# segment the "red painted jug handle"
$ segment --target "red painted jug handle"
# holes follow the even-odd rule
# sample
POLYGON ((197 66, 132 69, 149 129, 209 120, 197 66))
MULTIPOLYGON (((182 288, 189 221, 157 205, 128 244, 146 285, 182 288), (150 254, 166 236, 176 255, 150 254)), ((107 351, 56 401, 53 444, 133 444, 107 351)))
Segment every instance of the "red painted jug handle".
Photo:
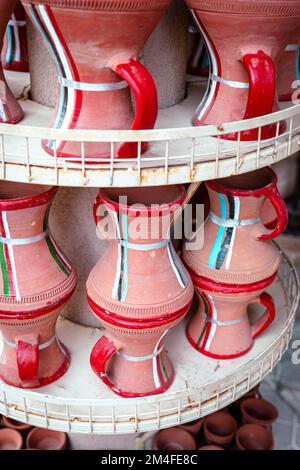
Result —
POLYGON ((248 119, 257 117, 272 113, 275 99, 276 87, 276 75, 274 63, 270 57, 261 50, 254 54, 246 54, 243 58, 243 62, 247 70, 249 77, 249 87, 248 100, 244 117, 244 119, 248 119))
POLYGON ((286 206, 276 185, 266 188, 264 192, 267 198, 270 202, 274 208, 276 213, 277 217, 276 221, 272 222, 272 228, 275 224, 275 228, 270 232, 259 236, 259 239, 266 240, 273 239, 282 233, 286 229, 288 221, 288 212, 286 206))
POLYGON ((250 303, 259 303, 267 308, 265 311, 254 324, 251 325, 252 335, 253 339, 254 339, 263 333, 269 326, 273 321, 275 317, 275 307, 273 299, 267 292, 263 292, 258 298, 250 303))
POLYGON ((106 372, 107 364, 110 358, 116 353, 117 349, 115 345, 105 336, 102 336, 96 344, 93 349, 90 356, 90 364, 92 368, 95 373, 111 390, 116 388, 113 384, 108 377, 106 372))
POLYGON ((39 349, 38 348, 38 338, 26 339, 26 337, 19 337, 16 342, 16 348, 17 364, 20 380, 24 382, 33 381, 38 380, 39 349))
MULTIPOLYGON (((156 121, 158 110, 158 103, 156 87, 153 78, 144 66, 136 59, 132 59, 127 63, 120 64, 114 67, 114 71, 122 78, 126 81, 132 90, 135 99, 136 107, 136 113, 132 125, 131 130, 150 129, 154 127, 156 121)), ((124 158, 135 158, 137 154, 137 143, 133 142, 126 142, 121 145, 118 152, 119 157, 124 158)), ((147 143, 142 143, 141 150, 143 153, 147 147, 147 143)))

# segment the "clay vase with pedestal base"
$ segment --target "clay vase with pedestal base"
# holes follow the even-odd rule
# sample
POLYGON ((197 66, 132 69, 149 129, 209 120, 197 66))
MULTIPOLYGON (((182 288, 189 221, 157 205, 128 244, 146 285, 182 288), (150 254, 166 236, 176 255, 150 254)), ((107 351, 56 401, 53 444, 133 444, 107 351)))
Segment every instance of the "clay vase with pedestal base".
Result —
POLYGON ((92 353, 91 360, 93 369, 102 380, 117 393, 123 396, 139 396, 160 393, 170 385, 173 377, 172 368, 163 349, 167 333, 172 328, 182 319, 188 311, 192 301, 194 288, 191 279, 175 251, 169 239, 169 231, 175 212, 182 206, 185 195, 183 186, 161 187, 159 192, 152 189, 101 189, 94 208, 95 218, 101 234, 109 240, 107 249, 89 275, 86 286, 89 303, 94 313, 104 322, 108 332, 108 336, 99 340, 92 353), (118 198, 126 196, 126 201, 118 198), (107 360, 114 355, 108 365, 107 360), (107 371, 102 369, 107 366, 107 371))
POLYGON ((279 100, 281 102, 288 102, 292 101, 294 92, 295 94, 295 99, 300 99, 296 91, 300 87, 300 82, 296 83, 295 82, 300 80, 300 31, 298 26, 297 34, 293 38, 295 43, 287 45, 285 52, 282 57, 279 63, 278 68, 278 75, 277 79, 279 100))
POLYGON ((27 48, 26 25, 26 15, 22 5, 19 0, 9 21, 4 39, 4 45, 2 51, 2 69, 23 72, 29 72, 27 48))
POLYGON ((281 256, 271 240, 277 236, 287 227, 287 210, 277 188, 277 177, 269 167, 245 174, 226 178, 205 183, 209 193, 210 203, 210 213, 204 224, 204 244, 202 248, 188 251, 186 243, 183 253, 183 258, 186 264, 196 275, 204 277, 214 281, 229 284, 250 284, 261 281, 271 276, 277 271, 281 256), (276 210, 277 218, 274 230, 267 230, 261 222, 261 210, 267 198, 276 210))
MULTIPOLYGON (((22 109, 10 90, 7 84, 3 71, 2 67, 0 65, 0 123, 14 124, 20 121, 23 117, 23 113, 22 109)), ((0 5, 0 50, 2 50, 4 37, 7 25, 14 10, 16 4, 16 0, 1 0, 0 5)))
POLYGON ((76 285, 76 274, 70 263, 60 250, 53 239, 48 226, 49 211, 57 188, 17 183, 3 183, 0 192, 0 228, 1 232, 0 243, 1 274, 0 279, 0 328, 3 336, 4 348, 0 365, 0 376, 6 383, 23 388, 33 388, 45 385, 59 378, 66 370, 69 364, 69 355, 56 337, 55 326, 59 312, 71 295, 76 285))
MULTIPOLYGON (((196 22, 206 40, 211 62, 211 70, 209 87, 206 96, 193 117, 193 125, 199 125, 212 124, 219 125, 223 123, 258 117, 270 113, 277 108, 276 101, 276 68, 281 56, 299 24, 300 18, 300 0, 288 0, 284 3, 280 0, 224 0, 220 1, 204 0, 186 0, 196 22)), ((274 137, 277 131, 273 124, 262 128, 261 135, 262 139, 274 137)), ((258 140, 258 129, 241 132, 240 140, 258 140)), ((223 135, 228 139, 237 139, 237 133, 223 135)))
MULTIPOLYGON (((147 39, 170 3, 170 0, 138 0, 134 2, 123 0, 94 0, 86 2, 79 0, 24 0, 23 3, 32 21, 41 34, 56 63, 60 88, 60 94, 52 127, 59 129, 88 129, 105 130, 148 129, 153 128, 157 115, 157 96, 155 84, 150 74, 137 58, 147 39), (134 113, 131 97, 131 90, 135 98, 136 108, 134 113)), ((84 149, 86 157, 109 157, 111 153, 110 143, 85 143, 84 149)), ((64 157, 81 157, 81 142, 58 142, 56 155, 64 157)), ((115 144, 115 157, 135 157, 137 153, 137 143, 115 144)), ((44 141, 43 146, 50 154, 54 153, 54 141, 44 141)), ((142 152, 148 147, 143 143, 142 152)))
POLYGON ((266 280, 247 285, 227 285, 210 281, 206 279, 191 275, 199 298, 199 307, 197 313, 193 316, 188 325, 186 331, 187 338, 193 347, 206 356, 218 359, 230 359, 242 356, 252 348, 254 340, 265 331, 275 318, 275 307, 272 297, 263 290, 275 280, 275 275, 266 280), (247 307, 255 302, 262 305, 267 309, 254 323, 250 324, 247 307))

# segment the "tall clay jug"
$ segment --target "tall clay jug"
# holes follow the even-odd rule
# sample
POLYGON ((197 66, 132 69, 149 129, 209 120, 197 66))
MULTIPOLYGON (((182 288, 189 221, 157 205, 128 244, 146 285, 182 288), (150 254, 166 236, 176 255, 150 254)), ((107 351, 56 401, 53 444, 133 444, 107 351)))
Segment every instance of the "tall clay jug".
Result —
POLYGON ((22 4, 18 1, 14 11, 12 14, 7 27, 4 42, 4 46, 2 50, 2 63, 3 69, 22 72, 29 72, 28 63, 27 45, 26 24, 26 15, 22 4))

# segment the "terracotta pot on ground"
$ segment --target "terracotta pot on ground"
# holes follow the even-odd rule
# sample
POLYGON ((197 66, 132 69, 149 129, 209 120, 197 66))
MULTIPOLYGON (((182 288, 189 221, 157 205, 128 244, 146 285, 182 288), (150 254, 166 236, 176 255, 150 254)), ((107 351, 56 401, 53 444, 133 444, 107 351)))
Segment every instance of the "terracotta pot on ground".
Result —
POLYGON ((65 450, 67 446, 67 436, 65 433, 46 429, 40 428, 34 428, 28 435, 26 441, 26 449, 31 450, 65 450))
MULTIPOLYGON (((145 67, 137 60, 145 43, 169 5, 171 0, 139 0, 134 2, 107 0, 84 1, 80 0, 22 0, 26 10, 34 25, 40 32, 57 65, 60 85, 60 95, 53 122, 54 128, 65 129, 89 129, 103 130, 148 129, 153 128, 157 115, 157 93, 153 79, 145 67), (136 114, 131 101, 131 90, 136 100, 136 114)), ((85 142, 85 157, 110 157, 110 143, 85 142)), ((63 157, 81 157, 81 142, 58 142, 57 155, 63 157)), ((132 143, 115 144, 115 156, 134 158, 137 154, 137 143, 132 143)), ((54 141, 43 141, 43 146, 48 153, 54 154, 54 141)), ((144 143, 141 150, 144 151, 148 146, 144 143)))
POLYGON ((4 429, 0 429, 0 451, 3 450, 19 450, 22 448, 23 442, 22 435, 17 431, 13 429, 3 428, 4 429))
POLYGON ((197 436, 199 433, 202 427, 204 419, 203 418, 192 422, 185 424, 180 425, 179 427, 191 433, 192 435, 197 436))
POLYGON ((3 69, 22 72, 29 72, 28 62, 27 45, 26 22, 26 15, 22 5, 18 0, 18 2, 8 24, 4 40, 4 45, 2 51, 2 63, 3 69))
POLYGON ((255 424, 245 424, 238 429, 236 435, 236 443, 237 449, 242 450, 272 450, 274 446, 274 442, 272 432, 267 430, 263 427, 255 424))
POLYGON ((264 427, 269 427, 275 422, 278 417, 278 410, 269 402, 265 400, 261 399, 250 398, 242 401, 240 405, 242 416, 243 423, 248 424, 256 424, 260 425, 264 427))
POLYGON ((196 442, 194 438, 190 433, 179 427, 172 427, 174 428, 165 429, 160 431, 155 435, 153 443, 153 450, 167 450, 171 451, 192 450, 196 450, 196 442))
POLYGON ((199 451, 214 451, 225 450, 224 448, 216 445, 204 445, 197 449, 199 451))
POLYGON ((17 421, 11 418, 5 417, 4 415, 3 420, 3 424, 6 428, 13 429, 19 431, 25 437, 32 428, 32 426, 28 424, 17 421))
POLYGON ((225 412, 220 411, 212 414, 206 417, 204 421, 204 435, 208 443, 214 444, 223 447, 228 447, 233 440, 237 429, 237 424, 234 418, 229 414, 225 412))
MULTIPOLYGON (((296 0, 288 0, 284 3, 280 0, 224 0, 220 1, 202 0, 186 0, 196 22, 206 41, 212 65, 209 88, 204 100, 200 105, 193 118, 194 125, 214 124, 219 126, 223 123, 257 117, 268 114, 277 109, 276 90, 276 67, 287 45, 291 41, 300 21, 300 2, 296 0)), ((276 133, 276 125, 263 126, 261 135, 263 139, 274 137, 276 133)), ((241 132, 241 140, 258 140, 258 129, 241 132)), ((237 132, 223 137, 231 139, 237 139, 237 132)))
MULTIPOLYGON (((21 107, 14 97, 7 84, 3 71, 1 64, 0 67, 0 123, 14 124, 20 121, 23 117, 23 112, 21 107)), ((3 46, 3 41, 6 30, 7 25, 10 19, 10 17, 15 7, 17 0, 1 0, 0 5, 0 52, 3 46)))

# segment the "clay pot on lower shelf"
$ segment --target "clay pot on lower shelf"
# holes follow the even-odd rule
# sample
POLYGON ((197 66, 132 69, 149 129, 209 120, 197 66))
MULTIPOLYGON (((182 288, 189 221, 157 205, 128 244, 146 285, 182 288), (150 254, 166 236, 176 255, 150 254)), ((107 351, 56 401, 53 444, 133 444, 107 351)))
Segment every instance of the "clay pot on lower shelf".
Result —
POLYGON ((6 428, 13 429, 18 431, 24 436, 26 436, 32 428, 32 426, 28 424, 20 422, 10 418, 4 416, 3 419, 3 424, 6 428))
POLYGON ((180 425, 179 427, 191 433, 192 435, 197 436, 197 435, 200 431, 202 427, 204 419, 198 419, 198 420, 185 424, 180 425))
POLYGON ((154 438, 153 445, 153 450, 167 450, 171 451, 192 450, 196 450, 196 442, 194 438, 190 433, 179 427, 175 427, 163 430, 162 430, 157 433, 154 438))
POLYGON ((225 450, 224 448, 216 445, 204 445, 197 449, 199 451, 216 451, 225 450))
POLYGON ((204 421, 204 435, 208 443, 213 444, 220 446, 225 447, 229 446, 233 440, 237 429, 237 423, 233 417, 229 414, 225 412, 220 411, 212 414, 206 417, 204 421))
POLYGON ((31 450, 65 450, 67 446, 67 436, 65 433, 46 429, 40 428, 34 428, 28 435, 26 441, 26 449, 31 450))
POLYGON ((267 430, 263 427, 255 424, 245 424, 239 428, 236 434, 236 443, 237 449, 242 450, 272 450, 274 446, 274 442, 272 432, 267 430))
POLYGON ((269 427, 275 422, 278 417, 278 412, 276 408, 269 402, 265 400, 261 399, 250 398, 242 401, 240 406, 242 415, 242 419, 243 423, 248 424, 255 424, 260 425, 264 427, 269 427))
POLYGON ((23 442, 22 435, 17 431, 13 429, 3 428, 4 429, 0 429, 0 451, 3 450, 19 450, 22 448, 23 442))

